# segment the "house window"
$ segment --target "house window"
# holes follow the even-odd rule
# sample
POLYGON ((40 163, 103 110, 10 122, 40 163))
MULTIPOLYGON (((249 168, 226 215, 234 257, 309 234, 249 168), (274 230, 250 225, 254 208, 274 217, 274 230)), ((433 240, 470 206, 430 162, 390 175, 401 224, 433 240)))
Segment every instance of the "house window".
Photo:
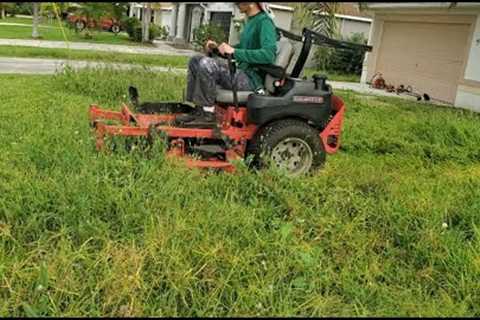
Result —
POLYGON ((230 31, 231 16, 232 16, 231 12, 212 12, 211 15, 210 23, 220 25, 224 30, 225 34, 228 38, 230 31))

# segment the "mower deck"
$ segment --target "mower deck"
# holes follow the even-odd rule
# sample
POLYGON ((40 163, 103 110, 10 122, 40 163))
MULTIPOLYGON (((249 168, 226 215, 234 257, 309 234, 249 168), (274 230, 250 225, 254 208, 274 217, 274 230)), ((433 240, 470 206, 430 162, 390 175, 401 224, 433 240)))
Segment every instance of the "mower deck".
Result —
MULTIPOLYGON (((233 106, 217 106, 215 111, 217 122, 214 128, 186 128, 173 125, 175 118, 182 113, 145 114, 132 112, 127 105, 123 105, 120 112, 105 110, 94 104, 89 107, 90 122, 95 129, 97 151, 104 149, 104 141, 106 136, 133 136, 150 138, 154 132, 165 134, 169 140, 167 156, 184 158, 187 167, 221 169, 231 172, 235 169, 231 161, 244 158, 248 141, 252 139, 258 129, 256 125, 247 123, 247 107, 237 108, 233 106), (206 152, 201 159, 197 159, 191 152, 191 147, 187 145, 186 140, 193 141, 199 140, 218 141, 218 143, 200 143, 206 152), (118 124, 107 124, 106 121, 114 121, 118 124), (218 154, 222 149, 224 153, 219 158, 218 154), (212 155, 208 156, 209 150, 213 150, 212 155)), ((341 131, 345 109, 343 101, 336 96, 332 96, 332 114, 327 125, 320 134, 325 150, 329 154, 335 153, 339 148, 341 131)), ((197 149, 202 149, 197 145, 197 149)))

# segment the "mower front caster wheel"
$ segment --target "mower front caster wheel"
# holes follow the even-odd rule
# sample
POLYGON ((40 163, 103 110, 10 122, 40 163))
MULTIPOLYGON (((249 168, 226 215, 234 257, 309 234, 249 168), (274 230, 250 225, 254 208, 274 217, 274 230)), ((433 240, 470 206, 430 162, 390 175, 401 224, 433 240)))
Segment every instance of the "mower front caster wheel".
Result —
POLYGON ((304 121, 292 119, 287 119, 274 122, 261 129, 254 138, 249 146, 249 152, 254 155, 253 165, 258 168, 265 167, 270 162, 282 169, 286 170, 289 175, 294 176, 303 175, 321 167, 325 161, 326 157, 326 153, 322 142, 319 135, 319 131, 309 125, 304 121))

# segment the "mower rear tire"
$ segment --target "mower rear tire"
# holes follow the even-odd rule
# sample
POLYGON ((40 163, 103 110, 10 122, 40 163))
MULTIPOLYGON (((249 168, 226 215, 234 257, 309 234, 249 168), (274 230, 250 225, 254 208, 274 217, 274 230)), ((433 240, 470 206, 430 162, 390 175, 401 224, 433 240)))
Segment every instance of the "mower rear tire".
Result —
POLYGON ((298 176, 306 174, 321 167, 324 163, 326 158, 326 153, 318 130, 309 125, 305 121, 294 119, 286 119, 277 121, 266 126, 259 131, 249 144, 248 153, 253 155, 253 166, 260 169, 267 166, 270 161, 275 165, 286 170, 289 176, 298 176))

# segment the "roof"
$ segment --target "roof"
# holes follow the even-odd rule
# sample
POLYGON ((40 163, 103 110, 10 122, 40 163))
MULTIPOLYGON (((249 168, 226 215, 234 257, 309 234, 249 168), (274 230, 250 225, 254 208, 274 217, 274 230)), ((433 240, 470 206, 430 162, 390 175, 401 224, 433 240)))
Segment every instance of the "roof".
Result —
POLYGON ((363 5, 368 9, 406 9, 429 8, 448 8, 452 6, 453 3, 456 8, 473 7, 480 7, 480 2, 420 2, 364 2, 363 5))
MULTIPOLYGON (((355 16, 340 14, 335 14, 336 19, 337 18, 349 20, 365 22, 371 23, 373 20, 369 18, 363 17, 355 16)), ((318 14, 325 15, 328 13, 322 12, 321 12, 318 14)), ((318 13, 318 11, 317 11, 313 13, 318 13)))
POLYGON ((271 9, 275 9, 280 10, 293 12, 295 10, 292 7, 281 5, 270 3, 269 2, 269 6, 271 9))

